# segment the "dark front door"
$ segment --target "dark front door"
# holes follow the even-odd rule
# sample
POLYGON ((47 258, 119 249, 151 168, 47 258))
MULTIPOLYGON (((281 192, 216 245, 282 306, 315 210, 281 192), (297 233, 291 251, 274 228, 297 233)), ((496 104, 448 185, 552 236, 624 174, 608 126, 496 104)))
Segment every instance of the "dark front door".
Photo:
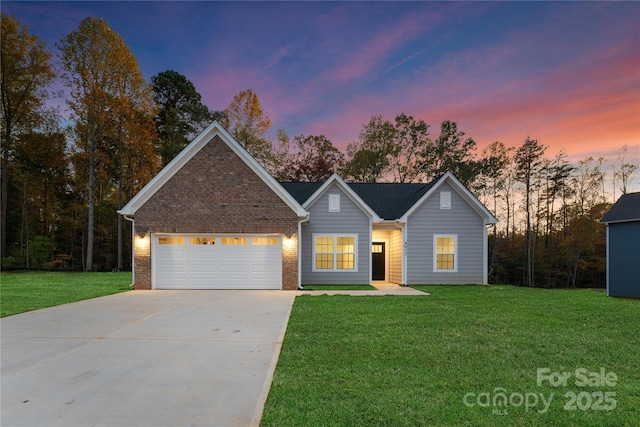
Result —
POLYGON ((372 242, 372 280, 385 280, 385 242, 372 242))

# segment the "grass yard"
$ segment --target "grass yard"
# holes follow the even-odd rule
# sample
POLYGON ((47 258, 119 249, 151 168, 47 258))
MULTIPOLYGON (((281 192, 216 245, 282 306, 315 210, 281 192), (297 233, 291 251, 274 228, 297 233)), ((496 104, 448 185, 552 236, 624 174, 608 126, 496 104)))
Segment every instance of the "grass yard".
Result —
POLYGON ((429 286, 419 288, 433 294, 429 297, 391 296, 384 297, 306 296, 296 298, 262 420, 261 426, 596 426, 638 426, 640 412, 640 301, 609 298, 604 293, 590 290, 551 290, 498 286, 429 286), (564 386, 559 380, 561 372, 571 373, 564 386), (538 368, 549 370, 541 373, 542 385, 537 384, 538 368), (606 381, 599 379, 601 368, 605 370, 606 381), (550 385, 549 375, 557 386, 550 385))
POLYGON ((130 290, 131 272, 107 273, 60 272, 38 272, 0 272, 0 317, 12 315, 33 310, 126 291, 130 290))

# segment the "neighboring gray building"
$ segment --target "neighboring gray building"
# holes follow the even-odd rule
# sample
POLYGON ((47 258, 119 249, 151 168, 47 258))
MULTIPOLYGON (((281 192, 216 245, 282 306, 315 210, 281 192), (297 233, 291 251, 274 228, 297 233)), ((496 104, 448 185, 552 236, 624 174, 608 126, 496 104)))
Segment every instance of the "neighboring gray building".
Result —
POLYGON ((346 183, 336 174, 324 183, 309 183, 285 182, 280 184, 311 214, 301 227, 301 284, 367 284, 379 280, 403 285, 424 284, 488 284, 488 252, 487 225, 497 223, 496 218, 449 172, 430 184, 370 183, 346 183))
POLYGON ((622 195, 600 221, 606 225, 607 265, 607 274, 606 287, 608 296, 640 298, 640 192, 622 195))

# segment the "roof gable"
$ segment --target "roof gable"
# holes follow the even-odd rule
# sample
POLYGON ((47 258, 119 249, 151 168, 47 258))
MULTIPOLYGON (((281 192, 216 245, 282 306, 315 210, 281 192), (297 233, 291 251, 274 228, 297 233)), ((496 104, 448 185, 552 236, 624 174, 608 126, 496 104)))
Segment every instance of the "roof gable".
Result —
POLYGON ((419 200, 416 201, 403 215, 400 219, 403 222, 407 222, 410 215, 414 212, 427 200, 434 194, 436 194, 438 189, 447 181, 453 188, 484 220, 485 225, 497 223, 497 218, 450 172, 447 172, 435 181, 419 200))
POLYGON ((122 208, 118 211, 121 215, 132 216, 142 206, 185 165, 204 147, 217 135, 248 167, 252 169, 261 180, 272 190, 301 218, 306 217, 307 213, 300 203, 275 180, 218 122, 216 120, 209 126, 188 145, 170 162, 122 208))
POLYGON ((618 200, 604 216, 601 221, 603 223, 630 222, 631 221, 640 221, 640 192, 630 193, 622 195, 618 200))
POLYGON ((451 173, 447 173, 438 179, 428 184, 414 183, 345 183, 336 174, 323 184, 318 182, 285 182, 281 184, 296 200, 306 208, 328 188, 329 181, 337 179, 345 186, 349 188, 349 193, 355 196, 371 210, 375 213, 379 221, 403 219, 405 222, 409 214, 429 198, 444 181, 450 182, 456 190, 472 207, 478 214, 484 218, 486 224, 492 224, 498 221, 485 206, 455 178, 451 173))
POLYGON ((333 174, 329 179, 322 184, 318 183, 305 183, 296 190, 293 185, 287 186, 290 188, 300 197, 306 196, 311 190, 315 188, 315 191, 301 204, 305 209, 309 209, 326 191, 334 185, 338 187, 350 199, 368 216, 373 219, 374 222, 380 222, 381 218, 377 214, 351 187, 351 186, 345 183, 339 175, 333 174))

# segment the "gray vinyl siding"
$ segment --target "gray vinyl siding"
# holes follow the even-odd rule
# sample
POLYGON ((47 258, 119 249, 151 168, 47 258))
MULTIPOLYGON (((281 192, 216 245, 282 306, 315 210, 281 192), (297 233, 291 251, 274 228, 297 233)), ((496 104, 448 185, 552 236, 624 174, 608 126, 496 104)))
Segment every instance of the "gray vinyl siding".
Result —
POLYGON ((338 186, 334 184, 309 208, 310 220, 302 225, 301 254, 302 274, 301 278, 302 284, 370 284, 370 269, 371 231, 370 218, 354 203, 346 196, 338 186), (313 233, 332 234, 357 235, 357 272, 348 271, 313 272, 313 233), (329 202, 329 194, 336 194, 340 193, 340 212, 328 212, 329 202))
POLYGON ((608 251, 608 293, 610 296, 631 297, 640 297, 640 221, 636 222, 620 223, 612 223, 608 225, 609 231, 608 242, 609 246, 608 251))
POLYGON ((391 237, 390 242, 389 257, 390 255, 390 271, 388 277, 389 282, 397 284, 402 284, 402 232, 399 230, 390 233, 391 237))
POLYGON ((407 284, 482 284, 484 273, 483 259, 484 249, 484 226, 482 217, 446 182, 438 189, 415 211, 410 215, 407 221, 407 284), (457 272, 434 272, 433 265, 434 250, 433 245, 433 238, 434 234, 457 235, 458 253, 457 272), (451 209, 440 209, 440 191, 451 191, 451 209))

